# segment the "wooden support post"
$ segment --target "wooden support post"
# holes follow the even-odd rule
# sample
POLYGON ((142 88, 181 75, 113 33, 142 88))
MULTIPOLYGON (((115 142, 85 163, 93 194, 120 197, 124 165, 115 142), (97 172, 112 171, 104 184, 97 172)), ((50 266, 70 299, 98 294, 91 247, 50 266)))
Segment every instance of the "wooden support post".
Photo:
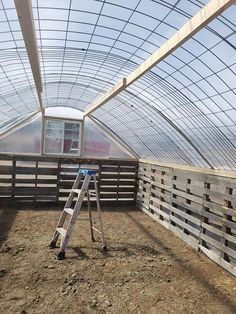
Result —
POLYGON ((16 159, 14 156, 12 159, 12 185, 11 200, 12 205, 14 205, 15 197, 15 189, 16 173, 16 159))
POLYGON ((40 147, 40 155, 43 155, 44 153, 45 136, 45 109, 42 110, 41 121, 42 121, 41 124, 41 132, 40 147))
POLYGON ((59 204, 60 192, 60 185, 61 169, 61 159, 59 159, 57 165, 57 188, 56 199, 56 203, 59 204))

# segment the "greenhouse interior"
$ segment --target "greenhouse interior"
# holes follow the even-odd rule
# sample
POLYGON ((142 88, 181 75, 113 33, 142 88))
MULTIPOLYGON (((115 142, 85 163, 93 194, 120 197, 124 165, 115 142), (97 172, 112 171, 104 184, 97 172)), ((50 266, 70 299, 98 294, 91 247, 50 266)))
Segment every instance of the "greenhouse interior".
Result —
POLYGON ((0 305, 2 313, 129 313, 236 313, 236 4, 234 0, 0 0, 0 305))

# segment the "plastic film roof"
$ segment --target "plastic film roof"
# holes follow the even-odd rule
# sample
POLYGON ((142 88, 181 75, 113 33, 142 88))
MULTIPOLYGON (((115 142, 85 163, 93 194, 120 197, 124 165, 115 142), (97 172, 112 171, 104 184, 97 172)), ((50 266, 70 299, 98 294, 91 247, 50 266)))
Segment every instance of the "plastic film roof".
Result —
MULTIPOLYGON (((234 3, 225 11, 135 82, 91 115, 108 127, 126 143, 142 158, 150 158, 165 162, 217 168, 236 169, 236 50, 236 7, 234 3)), ((32 4, 43 86, 42 101, 44 107, 65 106, 72 107, 83 111, 90 104, 108 91, 121 79, 127 76, 163 44, 209 1, 187 0, 134 0, 130 1, 114 0, 99 1, 95 0, 80 1, 76 0, 33 0, 32 4)), ((39 106, 33 78, 14 2, 10 0, 1 0, 0 7, 0 123, 17 116, 39 110, 39 106)))
POLYGON ((37 110, 37 99, 35 87, 30 65, 28 58, 17 15, 14 3, 13 1, 0 1, 0 123, 21 115, 37 110))

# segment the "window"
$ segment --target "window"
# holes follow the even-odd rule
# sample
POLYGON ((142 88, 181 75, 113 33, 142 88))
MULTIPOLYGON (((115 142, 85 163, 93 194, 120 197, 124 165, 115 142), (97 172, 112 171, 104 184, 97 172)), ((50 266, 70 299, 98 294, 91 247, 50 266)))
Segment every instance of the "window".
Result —
POLYGON ((81 130, 82 124, 81 122, 73 121, 66 121, 58 119, 45 119, 45 126, 44 149, 44 153, 51 154, 73 154, 80 155, 81 130))

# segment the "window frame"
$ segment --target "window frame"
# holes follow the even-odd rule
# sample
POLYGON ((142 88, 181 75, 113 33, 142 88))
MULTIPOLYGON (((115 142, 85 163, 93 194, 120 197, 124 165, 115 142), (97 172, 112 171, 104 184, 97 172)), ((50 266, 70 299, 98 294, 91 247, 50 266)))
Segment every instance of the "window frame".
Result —
POLYGON ((51 155, 56 156, 69 157, 74 156, 72 157, 78 156, 76 157, 81 157, 82 151, 82 143, 83 125, 83 121, 78 119, 66 118, 50 116, 45 116, 44 119, 44 123, 42 124, 43 130, 43 151, 42 149, 43 155, 51 155), (62 121, 63 123, 63 139, 61 149, 62 151, 63 149, 65 137, 65 131, 64 133, 65 127, 65 123, 74 123, 80 125, 80 130, 79 137, 78 142, 79 140, 78 152, 76 153, 62 153, 64 152, 56 153, 49 153, 45 151, 46 144, 45 146, 46 140, 46 132, 47 122, 48 120, 55 121, 55 120, 62 121))

